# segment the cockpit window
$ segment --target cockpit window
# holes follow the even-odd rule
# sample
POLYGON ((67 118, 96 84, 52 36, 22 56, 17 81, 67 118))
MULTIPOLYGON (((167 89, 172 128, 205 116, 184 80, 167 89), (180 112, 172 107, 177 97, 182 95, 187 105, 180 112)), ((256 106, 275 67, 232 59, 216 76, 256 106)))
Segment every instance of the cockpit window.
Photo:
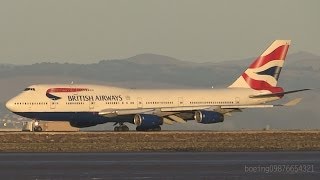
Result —
POLYGON ((35 88, 25 88, 24 91, 35 91, 35 88))

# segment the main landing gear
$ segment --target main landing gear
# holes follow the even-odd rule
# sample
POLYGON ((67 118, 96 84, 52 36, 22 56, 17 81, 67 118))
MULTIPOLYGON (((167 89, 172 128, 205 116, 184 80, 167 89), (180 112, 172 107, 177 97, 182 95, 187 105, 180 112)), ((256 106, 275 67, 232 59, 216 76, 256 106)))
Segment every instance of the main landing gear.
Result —
POLYGON ((129 127, 123 124, 124 123, 119 123, 119 126, 115 126, 114 129, 115 132, 122 132, 129 131, 129 127))
MULTIPOLYGON (((138 126, 136 127, 136 131, 145 131, 143 132, 152 131, 161 131, 161 126, 146 127, 138 126)), ((125 125, 123 124, 125 123, 115 123, 114 126, 115 126, 114 129, 115 132, 125 132, 129 131, 129 127, 125 125), (117 125, 119 126, 116 126, 117 125)))

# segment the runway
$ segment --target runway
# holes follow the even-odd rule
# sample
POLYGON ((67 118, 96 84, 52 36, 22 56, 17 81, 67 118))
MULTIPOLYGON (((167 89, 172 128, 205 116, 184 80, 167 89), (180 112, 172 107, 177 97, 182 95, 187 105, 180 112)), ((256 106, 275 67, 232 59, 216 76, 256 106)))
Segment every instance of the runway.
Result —
POLYGON ((264 179, 320 179, 320 152, 190 152, 186 153, 180 152, 175 152, 171 153, 0 153, 0 169, 1 179, 255 179, 259 178, 264 179))

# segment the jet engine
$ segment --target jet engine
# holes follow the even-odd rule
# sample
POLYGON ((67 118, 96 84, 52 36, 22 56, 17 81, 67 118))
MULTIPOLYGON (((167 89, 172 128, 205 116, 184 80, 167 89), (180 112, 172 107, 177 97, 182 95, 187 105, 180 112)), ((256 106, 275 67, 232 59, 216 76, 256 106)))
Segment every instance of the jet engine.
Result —
POLYGON ((161 129, 160 126, 161 125, 163 124, 163 119, 161 117, 153 115, 147 114, 136 114, 134 117, 134 123, 137 127, 137 130, 141 130, 156 129, 161 129))
POLYGON ((199 123, 207 124, 223 122, 224 120, 224 115, 220 113, 212 111, 196 111, 194 117, 195 120, 199 123))

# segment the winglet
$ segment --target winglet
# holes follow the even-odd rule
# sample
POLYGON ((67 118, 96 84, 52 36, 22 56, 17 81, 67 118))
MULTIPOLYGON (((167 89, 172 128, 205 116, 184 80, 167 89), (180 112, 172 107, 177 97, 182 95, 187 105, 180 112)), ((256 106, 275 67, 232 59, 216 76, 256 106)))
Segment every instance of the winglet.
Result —
POLYGON ((285 104, 282 105, 285 106, 294 106, 298 104, 298 102, 299 104, 302 99, 303 98, 301 98, 297 98, 293 100, 292 100, 285 104))

